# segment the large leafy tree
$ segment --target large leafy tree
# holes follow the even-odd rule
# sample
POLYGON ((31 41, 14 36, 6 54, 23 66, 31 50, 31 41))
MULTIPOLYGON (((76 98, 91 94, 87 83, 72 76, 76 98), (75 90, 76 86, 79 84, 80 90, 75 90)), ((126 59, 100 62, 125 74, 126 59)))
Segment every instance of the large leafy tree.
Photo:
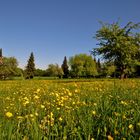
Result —
POLYGON ((25 71, 26 79, 32 79, 34 77, 35 69, 34 56, 33 52, 31 52, 27 65, 25 71))
POLYGON ((2 59, 2 63, 0 65, 0 79, 4 79, 12 77, 19 74, 17 73, 19 72, 17 67, 18 65, 17 59, 13 57, 3 57, 2 59))
POLYGON ((140 55, 140 34, 135 31, 134 33, 134 29, 136 29, 140 28, 140 23, 135 24, 131 22, 130 22, 124 27, 120 27, 119 23, 118 22, 111 24, 106 23, 102 23, 101 22, 102 26, 96 33, 96 35, 95 37, 98 41, 99 43, 97 44, 101 47, 93 49, 93 55, 97 54, 102 56, 103 58, 104 59, 108 61, 113 62, 116 67, 116 68, 120 73, 120 77, 123 78, 127 77, 127 76, 131 71, 132 67, 136 66, 134 65, 139 65, 139 61, 138 59, 140 55))
POLYGON ((46 75, 52 77, 57 77, 61 78, 63 76, 63 72, 62 68, 60 68, 58 64, 49 64, 47 70, 46 71, 46 75))
POLYGON ((92 57, 86 54, 78 54, 74 56, 69 59, 69 62, 71 70, 70 73, 72 77, 92 77, 96 75, 97 75, 96 63, 92 57))
POLYGON ((64 75, 63 76, 64 78, 68 78, 69 73, 69 69, 66 56, 65 55, 64 60, 62 66, 61 65, 64 75))

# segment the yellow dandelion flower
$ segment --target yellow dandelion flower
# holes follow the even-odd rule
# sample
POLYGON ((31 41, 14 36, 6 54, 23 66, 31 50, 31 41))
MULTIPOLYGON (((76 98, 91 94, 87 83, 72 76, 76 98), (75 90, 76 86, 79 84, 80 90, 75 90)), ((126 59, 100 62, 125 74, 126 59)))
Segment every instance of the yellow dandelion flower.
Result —
POLYGON ((23 119, 23 117, 21 116, 17 116, 17 119, 23 119))
POLYGON ((92 104, 95 106, 97 106, 97 103, 92 104))
POLYGON ((78 91, 79 90, 75 89, 75 93, 78 93, 78 91))
POLYGON ((63 120, 62 117, 59 117, 59 121, 62 121, 63 120))
POLYGON ((126 119, 126 116, 124 115, 121 117, 124 119, 126 119))
POLYGON ((40 89, 37 89, 36 92, 39 93, 40 91, 40 89))
POLYGON ((133 127, 133 125, 131 123, 128 127, 130 128, 128 129, 132 129, 133 127))
POLYGON ((113 140, 113 137, 109 135, 108 136, 108 140, 113 140))
POLYGON ((5 116, 6 114, 6 117, 10 118, 14 115, 10 112, 6 112, 5 116))
POLYGON ((92 114, 95 115, 96 115, 96 111, 92 111, 92 114))
POLYGON ((35 95, 37 96, 34 96, 34 99, 39 99, 39 96, 35 95))
POLYGON ((38 114, 39 113, 35 112, 35 116, 38 116, 38 114))
POLYGON ((46 107, 43 105, 41 105, 41 108, 44 109, 46 107))
POLYGON ((138 125, 139 126, 140 126, 140 122, 136 124, 138 125))
POLYGON ((33 117, 35 116, 32 114, 30 114, 31 119, 33 117))

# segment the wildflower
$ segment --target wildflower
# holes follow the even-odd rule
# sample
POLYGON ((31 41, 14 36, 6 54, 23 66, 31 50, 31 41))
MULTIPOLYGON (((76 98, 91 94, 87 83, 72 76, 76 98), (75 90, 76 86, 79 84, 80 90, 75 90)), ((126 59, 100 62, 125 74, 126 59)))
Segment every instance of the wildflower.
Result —
POLYGON ((92 104, 95 106, 97 106, 97 103, 92 104))
POLYGON ((127 102, 123 101, 121 101, 121 104, 124 105, 128 105, 127 102))
POLYGON ((78 93, 78 91, 79 90, 75 89, 75 93, 78 93))
POLYGON ((34 99, 39 99, 39 96, 35 95, 37 96, 34 96, 34 99))
POLYGON ((57 110, 60 110, 59 106, 58 108, 57 106, 57 110))
POLYGON ((17 116, 17 119, 23 119, 23 117, 21 116, 17 116))
POLYGON ((108 140, 113 140, 113 137, 109 135, 108 136, 108 140))
POLYGON ((131 123, 128 127, 130 128, 128 129, 132 129, 133 127, 133 125, 131 123))
POLYGON ((140 122, 136 124, 138 125, 139 126, 140 126, 140 122))
POLYGON ((41 105, 42 110, 44 108, 46 107, 43 105, 41 105))
POLYGON ((126 116, 124 114, 122 118, 125 119, 126 119, 126 116))
POLYGON ((70 96, 72 96, 72 93, 70 92, 67 94, 70 96))
POLYGON ((96 111, 92 111, 92 114, 95 115, 96 115, 96 111))
POLYGON ((35 116, 32 114, 30 114, 31 119, 33 117, 35 116))
POLYGON ((63 120, 62 117, 59 117, 59 121, 62 121, 63 120))
POLYGON ((40 89, 38 89, 37 88, 36 93, 39 93, 40 91, 40 89))
POLYGON ((39 113, 35 112, 35 116, 38 116, 38 114, 39 113))
POLYGON ((9 118, 10 118, 14 115, 10 112, 7 112, 5 115, 9 118))
POLYGON ((115 135, 118 135, 120 133, 116 130, 114 131, 115 135))

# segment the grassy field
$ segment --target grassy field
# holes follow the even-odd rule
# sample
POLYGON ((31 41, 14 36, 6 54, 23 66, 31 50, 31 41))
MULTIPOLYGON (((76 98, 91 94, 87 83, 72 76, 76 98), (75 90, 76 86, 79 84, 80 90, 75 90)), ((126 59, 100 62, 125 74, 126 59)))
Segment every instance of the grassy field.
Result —
POLYGON ((122 140, 139 140, 140 138, 140 80, 130 79, 126 80, 68 80, 27 80, 5 81, 0 81, 0 140, 113 140, 117 139, 122 140))

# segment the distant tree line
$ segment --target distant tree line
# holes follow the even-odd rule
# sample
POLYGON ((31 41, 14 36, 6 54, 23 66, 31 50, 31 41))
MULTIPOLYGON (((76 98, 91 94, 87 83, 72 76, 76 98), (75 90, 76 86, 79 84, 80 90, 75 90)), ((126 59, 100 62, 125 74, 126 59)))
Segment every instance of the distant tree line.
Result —
POLYGON ((27 62, 25 69, 22 69, 18 67, 18 62, 16 58, 14 57, 3 57, 2 54, 2 49, 0 49, 0 79, 4 79, 11 78, 17 76, 21 76, 26 79, 31 79, 35 76, 44 77, 48 77, 71 78, 97 78, 110 77, 121 78, 121 79, 129 77, 140 77, 140 33, 136 32, 135 30, 140 28, 140 23, 135 24, 131 22, 130 22, 125 26, 121 28, 118 22, 115 23, 111 24, 105 23, 101 23, 102 27, 96 32, 95 37, 98 42, 98 47, 91 50, 91 54, 90 55, 84 54, 77 54, 71 57, 70 57, 68 61, 66 56, 65 56, 61 66, 57 64, 49 64, 46 70, 38 69, 35 68, 35 60, 33 52, 31 52, 30 56, 27 62))

